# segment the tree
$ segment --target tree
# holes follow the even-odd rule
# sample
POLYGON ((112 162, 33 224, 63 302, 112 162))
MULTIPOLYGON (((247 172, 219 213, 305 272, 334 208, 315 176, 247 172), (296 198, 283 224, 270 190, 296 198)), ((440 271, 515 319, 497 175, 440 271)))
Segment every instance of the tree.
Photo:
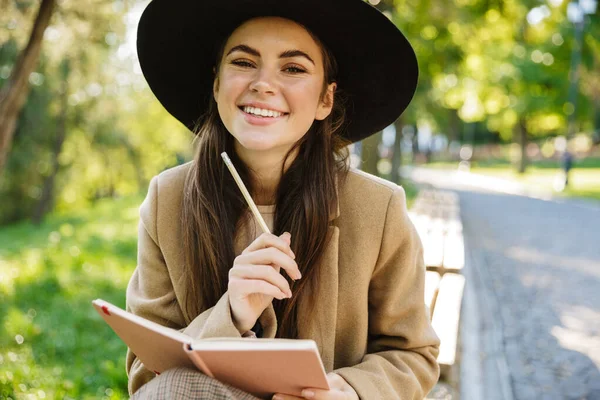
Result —
MULTIPOLYGON (((486 136, 517 143, 521 149, 521 158, 517 164, 518 170, 524 170, 527 144, 529 140, 565 133, 567 115, 571 111, 567 99, 568 83, 567 79, 573 43, 573 28, 566 18, 567 3, 544 5, 536 0, 485 1, 477 0, 457 0, 442 2, 427 0, 383 0, 378 7, 391 13, 391 18, 407 37, 415 49, 420 65, 419 85, 414 99, 404 115, 407 124, 416 125, 426 121, 436 132, 445 133, 450 139, 460 137, 459 131, 476 126, 478 130, 468 135, 471 140, 480 141, 486 136)), ((594 122, 594 110, 600 110, 596 87, 598 58, 600 50, 596 39, 600 33, 600 18, 591 15, 586 30, 582 57, 581 92, 578 99, 576 120, 581 129, 592 131, 594 122)))
POLYGON ((8 81, 4 84, 0 90, 0 175, 1 175, 11 146, 18 116, 26 100, 29 89, 28 80, 31 73, 34 69, 39 57, 41 50, 41 46, 44 32, 49 24, 55 5, 55 0, 42 0, 29 40, 27 45, 20 55, 8 81))
POLYGON ((374 175, 378 175, 379 150, 378 147, 381 141, 382 132, 378 132, 362 140, 361 162, 362 168, 360 168, 364 171, 374 175))
POLYGON ((397 184, 400 184, 402 179, 401 178, 400 169, 402 162, 402 149, 401 151, 403 137, 402 130, 404 126, 403 118, 401 115, 394 124, 395 130, 395 138, 392 153, 392 158, 391 165, 392 163, 391 175, 390 177, 391 181, 397 184))
POLYGON ((57 121, 54 144, 52 150, 49 174, 45 177, 41 193, 41 197, 33 214, 33 223, 37 225, 41 222, 45 214, 52 210, 54 201, 55 190, 54 190, 56 178, 60 168, 59 159, 65 139, 67 131, 67 126, 68 98, 69 94, 68 79, 70 72, 70 62, 66 58, 61 64, 61 75, 62 80, 60 90, 60 109, 57 121))

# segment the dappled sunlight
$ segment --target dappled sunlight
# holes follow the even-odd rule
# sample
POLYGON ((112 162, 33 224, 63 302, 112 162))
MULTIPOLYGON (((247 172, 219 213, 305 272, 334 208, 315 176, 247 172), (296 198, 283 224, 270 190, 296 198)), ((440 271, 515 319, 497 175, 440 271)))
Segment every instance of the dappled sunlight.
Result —
MULTIPOLYGON (((465 190, 461 195, 464 239, 457 219, 443 231, 435 222, 412 214, 421 235, 428 266, 465 271, 466 289, 490 291, 474 310, 482 310, 497 299, 485 327, 504 327, 503 345, 515 351, 506 364, 516 398, 541 398, 517 391, 525 380, 543 387, 560 375, 542 376, 545 368, 559 370, 566 359, 584 365, 587 354, 600 367, 600 256, 597 237, 600 207, 568 197, 587 197, 600 200, 600 124, 598 62, 598 11, 574 25, 572 19, 576 4, 589 5, 597 0, 483 2, 475 0, 452 0, 445 2, 367 0, 400 28, 419 60, 419 85, 403 115, 369 140, 351 145, 350 165, 404 186, 409 208, 417 190, 413 183, 465 190), (531 363, 531 375, 517 383, 523 360, 531 363), (564 171, 570 163, 567 153, 573 156, 568 182, 564 171), (419 222, 431 228, 425 236, 419 222)), ((11 102, 0 140, 7 159, 0 155, 0 361, 0 399, 127 399, 126 347, 89 304, 99 297, 124 308, 127 284, 136 266, 139 212, 150 179, 166 169, 188 162, 205 135, 195 136, 163 107, 164 102, 148 86, 137 56, 138 21, 149 0, 141 2, 64 0, 48 2, 6 1, 0 14, 0 87, 17 91, 1 100, 11 102), (41 35, 30 36, 41 4, 58 4, 41 35), (41 51, 27 63, 18 62, 24 50, 37 48, 41 51), (17 76, 28 85, 14 85, 17 76)), ((467 375, 470 381, 493 374, 483 370, 467 375)), ((496 351, 477 352, 472 353, 492 361, 496 351)), ((598 370, 585 376, 600 382, 598 370)), ((195 43, 208 43, 210 38, 194 37, 195 43)), ((355 67, 339 63, 340 72, 355 67)), ((341 79, 340 94, 348 91, 341 79)))
MULTIPOLYGON (((69 324, 72 318, 53 316, 41 306, 36 318, 31 317, 32 308, 25 315, 12 307, 6 321, 7 332, 3 332, 0 347, 0 383, 15 384, 19 394, 12 398, 80 398, 80 390, 95 394, 94 398, 105 396, 109 398, 122 398, 119 394, 126 383, 123 371, 125 360, 125 346, 120 343, 110 343, 110 332, 103 332, 103 321, 97 321, 91 316, 87 318, 76 317, 73 325, 69 324), (87 361, 96 354, 121 354, 113 359, 118 361, 103 360, 97 364, 87 361), (79 375, 73 374, 75 370, 79 375)), ((71 306, 67 305, 57 310, 67 316, 71 311, 71 306)), ((48 303, 53 306, 53 302, 48 303)))
POLYGON ((61 285, 60 278, 46 274, 34 280, 15 282, 15 292, 18 296, 10 297, 0 307, 0 383, 14 382, 19 391, 19 395, 32 395, 39 399, 41 389, 47 398, 78 398, 79 389, 100 397, 109 394, 108 398, 122 398, 120 394, 126 386, 126 378, 123 373, 126 346, 122 342, 113 340, 113 335, 90 305, 90 301, 99 295, 121 304, 124 300, 124 287, 114 287, 109 281, 97 280, 86 284, 65 286, 61 285), (114 355, 105 360, 107 354, 114 355))
POLYGON ((586 307, 577 306, 569 309, 563 312, 560 317, 562 326, 556 326, 552 327, 551 332, 561 346, 566 349, 584 353, 600 368, 600 312, 586 307))
POLYGON ((2 274, 0 280, 0 288, 8 296, 16 295, 15 290, 15 285, 32 283, 44 276, 50 274, 56 278, 60 286, 78 293, 84 289, 80 286, 106 279, 124 288, 135 266, 136 248, 136 231, 130 233, 131 224, 96 224, 90 224, 78 231, 77 235, 70 237, 61 237, 57 231, 52 231, 46 248, 24 248, 21 253, 16 253, 3 257, 3 270, 7 272, 2 274))
POLYGON ((565 256, 544 252, 528 247, 518 247, 514 246, 506 249, 504 254, 508 257, 520 262, 545 265, 566 270, 580 272, 600 279, 600 260, 595 260, 586 258, 565 256))
POLYGON ((12 259, 5 257, 0 258, 2 265, 2 272, 0 275, 0 291, 3 295, 10 296, 14 295, 14 284, 17 279, 30 279, 36 276, 40 273, 41 265, 41 261, 43 258, 43 251, 40 249, 24 249, 22 255, 18 260, 16 256, 12 259))
MULTIPOLYGON (((496 343, 488 344, 486 335, 482 341, 482 353, 496 355, 505 365, 506 379, 515 398, 523 399, 554 398, 597 398, 600 373, 600 262, 596 237, 600 209, 582 207, 573 202, 543 201, 526 197, 495 194, 470 193, 465 191, 461 195, 461 210, 468 210, 462 214, 471 271, 470 277, 482 277, 480 281, 466 281, 484 286, 482 297, 491 304, 478 304, 482 314, 480 327, 492 320, 496 343)), ((485 384, 499 377, 496 369, 484 365, 485 384)), ((483 327, 484 336, 489 331, 483 327)))
POLYGON ((103 298, 116 304, 124 305, 126 285, 136 265, 138 209, 143 197, 135 197, 102 201, 91 209, 80 209, 66 215, 53 215, 44 223, 37 227, 27 223, 11 226, 0 231, 2 273, 0 275, 0 325, 0 386, 15 387, 12 398, 98 398, 117 399, 124 398, 126 391, 126 376, 124 372, 126 347, 105 324, 91 306, 92 299, 103 298))

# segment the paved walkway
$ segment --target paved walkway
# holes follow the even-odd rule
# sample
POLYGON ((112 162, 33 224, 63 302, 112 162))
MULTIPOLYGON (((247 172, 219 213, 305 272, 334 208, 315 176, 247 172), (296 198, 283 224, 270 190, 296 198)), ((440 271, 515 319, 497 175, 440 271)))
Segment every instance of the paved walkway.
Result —
POLYGON ((458 192, 460 197, 468 264, 465 271, 468 286, 463 307, 463 347, 464 353, 461 384, 463 400, 480 399, 526 400, 533 399, 600 399, 600 208, 589 203, 544 201, 539 199, 487 191, 474 184, 438 174, 437 178, 421 179, 458 192))

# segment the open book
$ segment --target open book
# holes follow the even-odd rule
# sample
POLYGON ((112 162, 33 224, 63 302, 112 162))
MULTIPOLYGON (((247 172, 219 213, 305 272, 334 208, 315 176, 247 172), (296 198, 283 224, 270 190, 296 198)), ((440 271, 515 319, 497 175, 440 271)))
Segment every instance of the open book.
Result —
POLYGON ((270 396, 275 393, 281 393, 299 396, 304 388, 329 389, 324 368, 315 342, 310 340, 228 338, 215 338, 196 340, 185 334, 137 316, 98 298, 92 302, 95 309, 140 360, 146 368, 158 374, 173 367, 181 366, 197 368, 207 375, 260 397, 270 396))

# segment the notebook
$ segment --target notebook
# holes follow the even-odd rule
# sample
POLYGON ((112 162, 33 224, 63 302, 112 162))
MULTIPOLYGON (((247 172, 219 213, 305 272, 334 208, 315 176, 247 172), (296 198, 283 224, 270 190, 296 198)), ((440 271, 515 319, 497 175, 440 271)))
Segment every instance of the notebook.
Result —
POLYGON ((98 299, 92 302, 95 309, 147 368, 157 374, 174 367, 181 366, 198 369, 207 375, 260 397, 270 396, 275 393, 281 393, 299 396, 304 388, 329 389, 324 368, 315 342, 310 340, 230 338, 213 338, 196 340, 187 335, 128 312, 108 302, 98 299))

